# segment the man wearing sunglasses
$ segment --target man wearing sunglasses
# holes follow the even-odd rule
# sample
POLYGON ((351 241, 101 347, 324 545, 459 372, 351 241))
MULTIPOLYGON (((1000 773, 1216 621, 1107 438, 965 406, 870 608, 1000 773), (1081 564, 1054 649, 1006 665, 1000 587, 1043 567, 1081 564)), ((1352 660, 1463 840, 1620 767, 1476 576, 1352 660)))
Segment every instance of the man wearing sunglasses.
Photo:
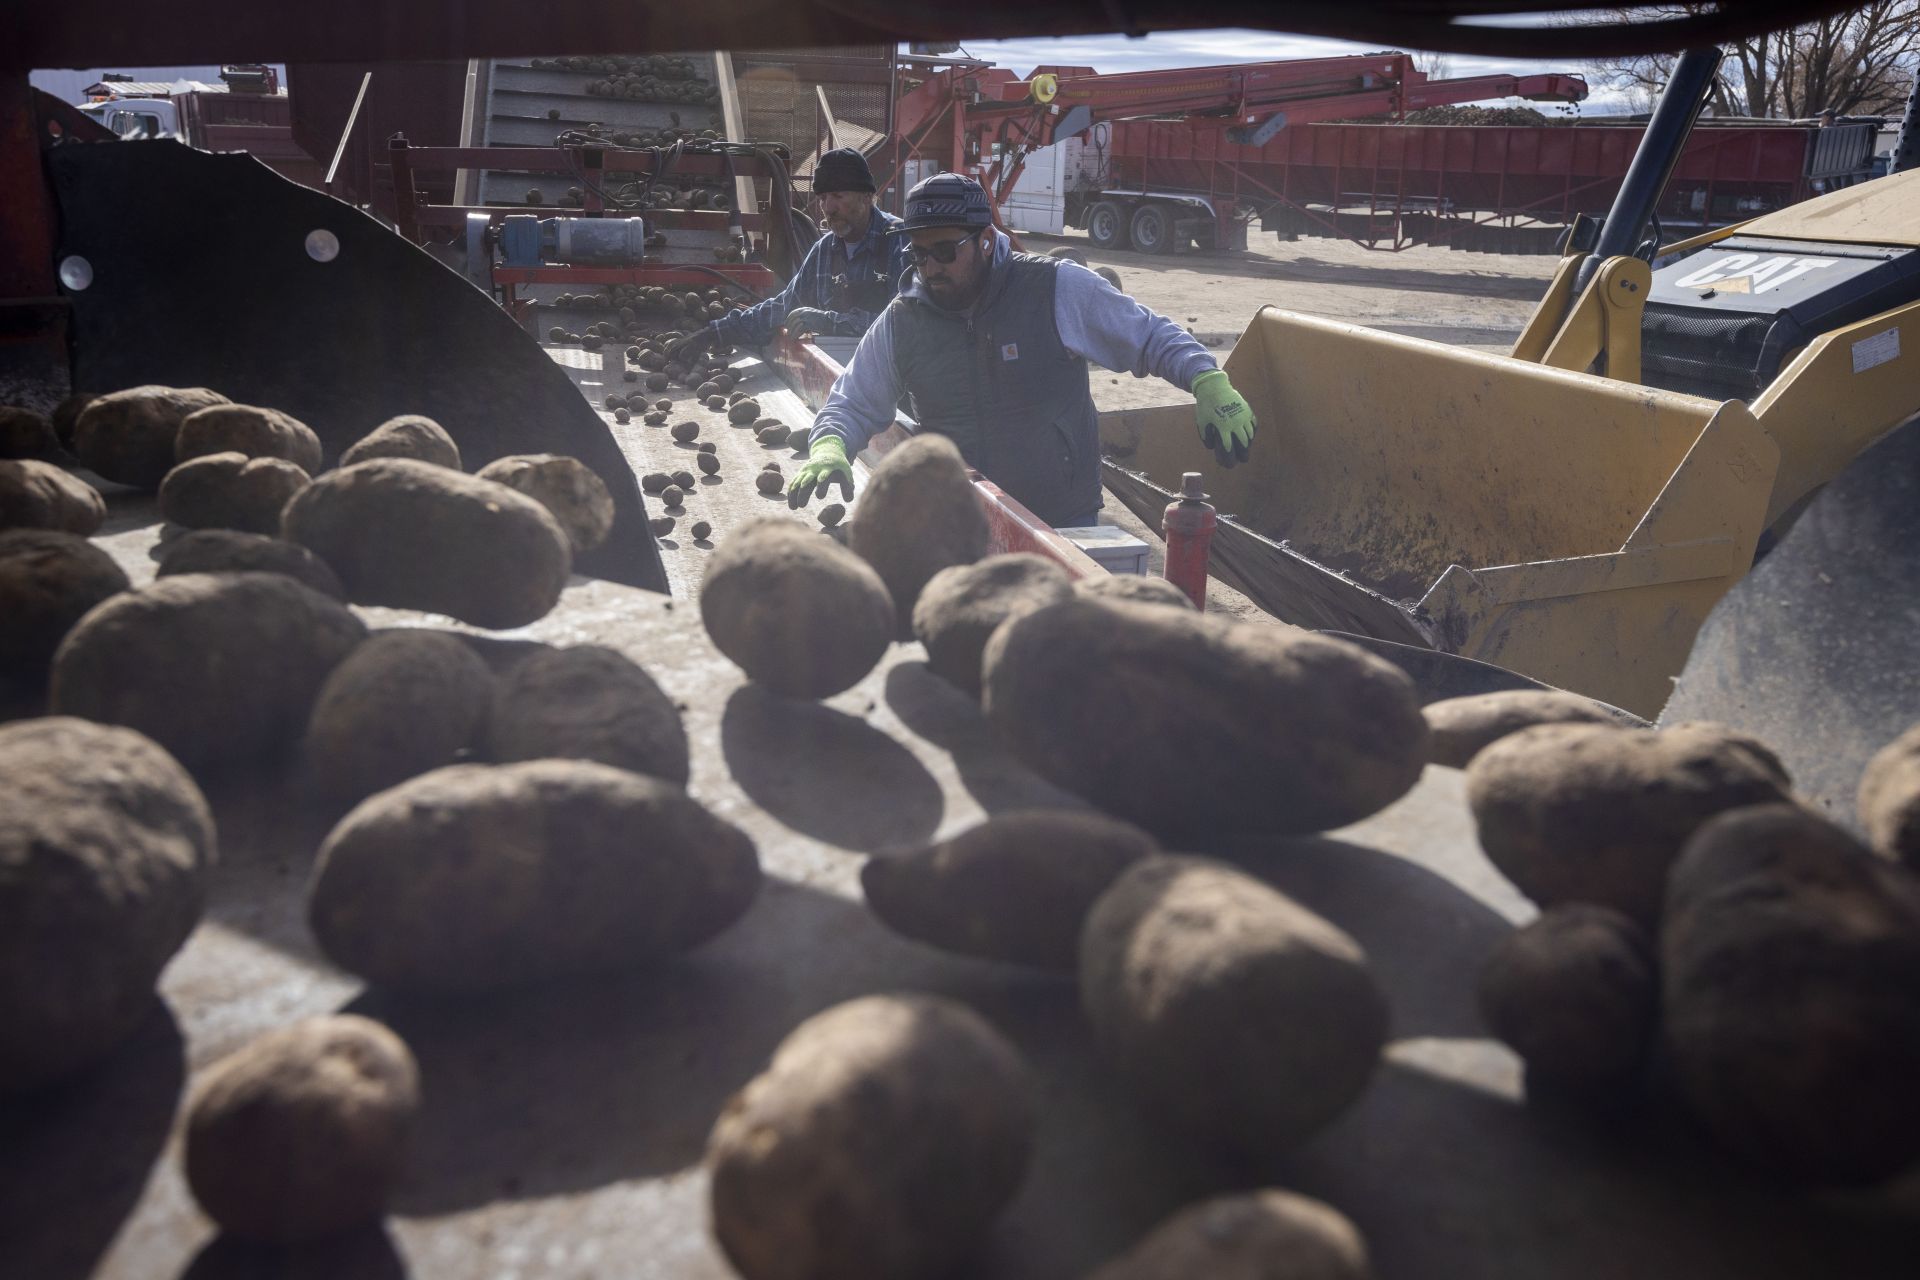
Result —
POLYGON ((891 300, 908 263, 904 239, 889 234, 901 221, 874 206, 875 185, 865 157, 853 148, 838 148, 822 154, 812 181, 825 229, 783 291, 753 306, 713 320, 675 346, 675 359, 686 362, 714 345, 765 346, 782 326, 797 337, 812 334, 860 336, 891 300))
POLYGON ((903 391, 921 428, 950 436, 968 462, 1055 528, 1093 525, 1101 504, 1097 415, 1090 393, 1088 361, 1139 376, 1155 375, 1194 395, 1199 433, 1224 467, 1245 460, 1255 429, 1254 415, 1209 352, 1181 327, 1143 307, 1090 270, 1062 259, 1013 253, 1009 239, 992 225, 992 209, 980 184, 961 175, 940 173, 913 187, 901 228, 913 266, 898 295, 868 330, 815 420, 808 462, 789 484, 789 502, 798 507, 834 483, 851 497, 851 455, 891 422, 903 391))

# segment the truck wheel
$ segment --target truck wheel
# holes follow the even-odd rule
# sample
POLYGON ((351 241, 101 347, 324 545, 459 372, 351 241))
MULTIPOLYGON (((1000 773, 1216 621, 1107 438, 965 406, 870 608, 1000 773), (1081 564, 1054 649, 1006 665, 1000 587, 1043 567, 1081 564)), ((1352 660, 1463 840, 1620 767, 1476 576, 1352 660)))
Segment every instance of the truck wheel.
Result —
POLYGON ((1048 251, 1048 256, 1067 260, 1082 266, 1088 266, 1087 258, 1083 251, 1073 246, 1058 246, 1048 251))
POLYGON ((1139 207, 1133 214, 1129 230, 1134 247, 1140 252, 1153 254, 1174 252, 1176 248, 1173 213, 1164 205, 1146 204, 1139 207))
POLYGON ((1127 221, 1125 213, 1118 204, 1110 201, 1102 201, 1091 206, 1088 211, 1086 224, 1090 242, 1094 247, 1104 250, 1116 250, 1127 248, 1127 221))

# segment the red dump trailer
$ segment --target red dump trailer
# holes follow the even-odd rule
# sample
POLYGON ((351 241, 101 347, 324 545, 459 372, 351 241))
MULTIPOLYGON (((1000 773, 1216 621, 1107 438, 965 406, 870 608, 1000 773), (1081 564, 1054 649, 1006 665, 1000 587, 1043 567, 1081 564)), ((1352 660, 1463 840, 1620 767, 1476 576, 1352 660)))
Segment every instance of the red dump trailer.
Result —
MULTIPOLYGON (((1553 252, 1576 214, 1603 215, 1612 201, 1645 128, 1640 122, 1492 126, 1325 123, 1282 128, 1261 146, 1234 143, 1224 131, 1159 120, 1126 120, 1093 131, 1084 144, 1076 180, 1067 191, 1066 222, 1084 228, 1101 247, 1243 247, 1250 224, 1291 239, 1303 235, 1341 236, 1386 249, 1426 243, 1493 252, 1553 252), (1133 244, 1143 208, 1158 209, 1175 236, 1133 244)), ((1703 121, 1693 132, 1658 211, 1665 238, 1739 221, 1869 176, 1877 124, 1849 123, 1823 127, 1787 123, 1703 121)))

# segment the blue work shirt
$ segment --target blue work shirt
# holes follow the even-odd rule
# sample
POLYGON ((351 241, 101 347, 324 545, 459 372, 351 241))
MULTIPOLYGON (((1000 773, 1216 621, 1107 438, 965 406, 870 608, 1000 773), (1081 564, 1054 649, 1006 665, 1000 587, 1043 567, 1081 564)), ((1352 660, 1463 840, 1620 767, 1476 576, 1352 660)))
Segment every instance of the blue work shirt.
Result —
POLYGON ((721 341, 744 346, 766 346, 791 310, 802 307, 819 309, 833 315, 832 335, 862 336, 891 297, 910 263, 907 235, 886 233, 901 220, 875 207, 864 235, 848 243, 829 231, 812 246, 785 289, 747 309, 731 312, 715 320, 712 325, 721 341), (879 304, 866 308, 857 302, 862 294, 879 298, 879 304))

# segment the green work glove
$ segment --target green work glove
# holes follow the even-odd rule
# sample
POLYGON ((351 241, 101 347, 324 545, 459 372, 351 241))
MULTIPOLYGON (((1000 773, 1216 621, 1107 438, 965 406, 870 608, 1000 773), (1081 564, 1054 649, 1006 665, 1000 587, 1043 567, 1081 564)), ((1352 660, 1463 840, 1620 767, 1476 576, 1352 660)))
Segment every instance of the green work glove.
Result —
POLYGON ((808 462, 798 471, 788 486, 789 508, 799 509, 811 501, 817 490, 823 493, 833 484, 839 484, 843 500, 851 501, 853 494, 853 473, 843 443, 837 436, 825 435, 810 442, 808 462))
POLYGON ((1256 427, 1255 417, 1247 402, 1232 386, 1224 370, 1212 369, 1195 378, 1192 384, 1192 392, 1196 400, 1196 421, 1203 444, 1212 450, 1221 466, 1228 469, 1246 460, 1256 427))
POLYGON ((832 313, 820 309, 805 307, 794 307, 784 318, 783 324, 789 333, 796 338, 816 334, 832 334, 835 326, 835 318, 832 313))

